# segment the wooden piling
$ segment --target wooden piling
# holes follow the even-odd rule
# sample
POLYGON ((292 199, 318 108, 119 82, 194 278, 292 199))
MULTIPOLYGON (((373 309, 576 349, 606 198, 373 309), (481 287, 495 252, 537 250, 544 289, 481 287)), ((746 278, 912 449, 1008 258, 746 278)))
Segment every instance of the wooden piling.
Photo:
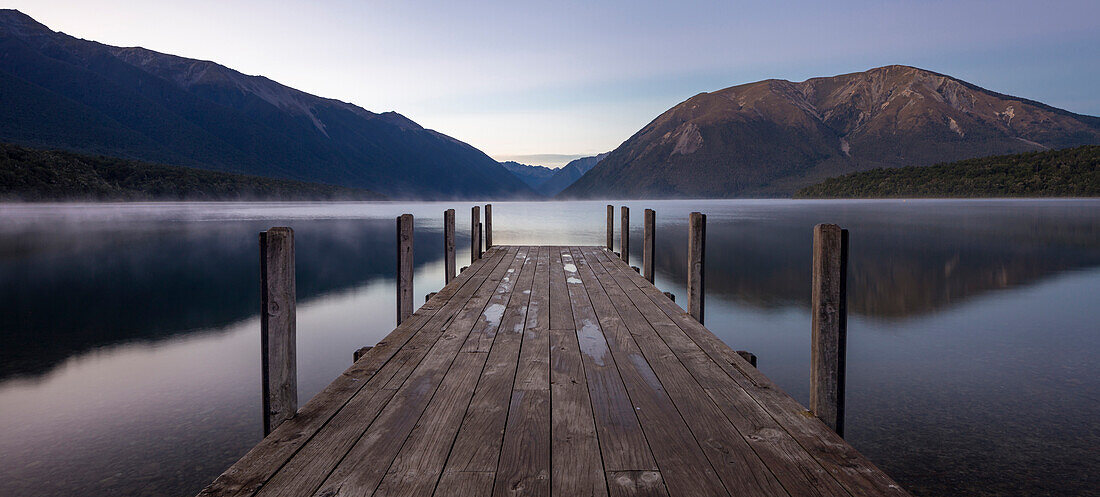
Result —
POLYGON ((652 284, 654 281, 654 262, 655 240, 655 211, 651 209, 645 209, 644 214, 643 253, 643 259, 642 268, 644 278, 652 284))
POLYGON ((608 250, 613 250, 614 234, 614 206, 610 204, 606 206, 607 213, 606 218, 606 244, 608 250))
POLYGON ((743 350, 734 351, 749 363, 752 367, 757 367, 757 356, 751 352, 743 350))
POLYGON ((620 242, 621 258, 623 262, 629 264, 629 208, 626 206, 621 206, 621 223, 620 230, 621 228, 620 242))
POLYGON ((689 216, 688 255, 688 274, 687 278, 688 312, 700 323, 704 323, 704 303, 705 295, 704 268, 705 258, 706 216, 698 212, 692 212, 689 216))
POLYGON ((397 324, 399 325, 413 313, 413 216, 409 214, 403 214, 397 218, 397 259, 396 263, 397 273, 397 324))
POLYGON ((480 230, 480 206, 473 206, 471 212, 471 263, 476 262, 480 256, 480 245, 481 243, 479 238, 480 230))
POLYGON ((261 275, 261 322, 263 424, 265 437, 284 421, 294 416, 297 410, 296 367, 296 303, 294 242, 293 231, 286 227, 275 227, 259 234, 261 275))
POLYGON ((846 336, 846 279, 848 255, 848 232, 833 224, 820 224, 814 227, 812 273, 812 344, 810 406, 812 412, 839 435, 843 436, 846 336))
POLYGON ((491 249, 493 245, 492 232, 492 205, 487 203, 484 207, 485 209, 484 216, 485 242, 484 246, 485 250, 491 249))
POLYGON ((478 223, 478 248, 477 252, 478 252, 477 258, 480 259, 483 257, 484 251, 483 243, 484 237, 484 223, 478 223))
POLYGON ((444 242, 445 280, 445 284, 449 283, 455 278, 456 274, 455 241, 455 209, 447 209, 444 213, 444 242))

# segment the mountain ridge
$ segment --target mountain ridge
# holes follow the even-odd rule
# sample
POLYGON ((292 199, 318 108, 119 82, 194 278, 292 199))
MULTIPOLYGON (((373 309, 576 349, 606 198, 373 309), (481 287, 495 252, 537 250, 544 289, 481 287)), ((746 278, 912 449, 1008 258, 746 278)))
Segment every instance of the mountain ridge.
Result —
POLYGON ((371 189, 395 197, 469 198, 474 197, 538 197, 536 193, 475 147, 433 130, 425 129, 398 112, 375 113, 346 102, 315 96, 259 76, 249 76, 216 63, 180 57, 138 47, 114 47, 56 32, 16 10, 1 10, 0 21, 0 140, 33 147, 54 148, 221 171, 371 189))
POLYGON ((1100 143, 1100 118, 1080 115, 1044 104, 991 91, 946 75, 909 66, 891 65, 860 72, 793 82, 776 78, 697 94, 661 114, 613 151, 591 171, 560 194, 558 198, 631 197, 702 197, 787 196, 801 187, 827 177, 875 168, 930 164, 991 155, 1100 143))

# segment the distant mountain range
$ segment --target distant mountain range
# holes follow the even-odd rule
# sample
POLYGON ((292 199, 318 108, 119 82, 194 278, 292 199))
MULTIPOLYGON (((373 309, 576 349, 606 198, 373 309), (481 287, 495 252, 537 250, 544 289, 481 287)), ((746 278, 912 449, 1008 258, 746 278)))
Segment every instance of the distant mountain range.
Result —
POLYGON ((16 10, 0 10, 0 141, 40 148, 56 148, 160 163, 369 189, 391 196, 443 198, 480 197, 524 197, 537 195, 491 158, 470 145, 426 128, 395 112, 374 113, 348 103, 307 94, 260 76, 248 76, 215 63, 173 56, 141 48, 119 48, 55 32, 16 10))
POLYGON ((799 188, 833 176, 880 167, 921 166, 970 158, 1100 143, 1100 118, 1076 114, 1033 101, 996 93, 952 77, 912 67, 894 65, 863 72, 801 81, 767 80, 697 95, 665 112, 610 153, 600 164, 559 194, 558 198, 623 198, 789 196, 799 188))
POLYGON ((549 167, 523 164, 515 161, 503 161, 501 165, 530 187, 535 188, 544 183, 549 179, 554 176, 556 170, 549 167))
POLYGON ((575 159, 559 169, 552 169, 544 166, 528 165, 512 161, 501 162, 505 168, 538 192, 548 197, 553 197, 576 181, 591 169, 608 154, 604 153, 597 155, 575 159))

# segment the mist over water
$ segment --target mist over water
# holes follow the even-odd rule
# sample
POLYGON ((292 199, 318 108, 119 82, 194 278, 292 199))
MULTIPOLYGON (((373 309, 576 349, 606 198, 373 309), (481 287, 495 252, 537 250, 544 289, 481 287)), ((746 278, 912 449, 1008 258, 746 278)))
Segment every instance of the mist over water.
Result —
MULTIPOLYGON (((458 266, 469 265, 470 203, 155 203, 147 204, 0 204, 0 495, 193 495, 261 439, 258 232, 273 226, 292 226, 297 244, 299 403, 304 403, 350 365, 353 350, 377 342, 394 328, 395 216, 406 212, 415 215, 415 302, 443 285, 442 212, 456 208, 458 266)), ((808 403, 811 229, 818 222, 835 222, 851 231, 846 437, 858 449, 916 495, 1096 495, 1100 380, 1095 373, 1100 333, 1100 200, 866 201, 688 200, 631 202, 632 264, 641 265, 642 209, 657 210, 657 287, 685 298, 687 216, 692 210, 707 213, 707 326, 732 347, 756 353, 760 369, 803 404, 808 403)), ((496 244, 604 244, 605 202, 494 202, 493 237, 496 244)))

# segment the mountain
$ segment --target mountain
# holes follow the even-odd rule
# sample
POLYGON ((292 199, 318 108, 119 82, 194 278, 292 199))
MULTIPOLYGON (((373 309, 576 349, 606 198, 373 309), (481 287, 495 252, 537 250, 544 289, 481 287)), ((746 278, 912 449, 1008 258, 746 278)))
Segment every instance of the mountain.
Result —
POLYGON ((536 188, 555 175, 556 170, 543 166, 539 166, 523 164, 513 161, 500 162, 503 167, 530 187, 536 188))
POLYGON ((39 150, 0 143, 0 199, 28 201, 115 200, 344 200, 385 200, 384 196, 362 189, 212 171, 186 167, 160 165, 102 156, 92 156, 62 151, 39 150))
POLYGON ((539 185, 536 190, 545 195, 551 197, 556 195, 575 182, 595 166, 599 162, 609 154, 603 153, 598 155, 575 159, 556 171, 554 175, 539 185))
POLYGON ((41 148, 57 148, 169 164, 370 189, 390 196, 446 198, 535 196, 534 192, 491 158, 470 145, 426 128, 395 112, 374 113, 348 103, 314 96, 259 76, 249 76, 215 63, 173 56, 141 48, 121 48, 84 40, 51 30, 16 10, 1 10, 0 15, 0 141, 41 148))
POLYGON ((918 166, 984 156, 1100 144, 1100 118, 1076 114, 1030 100, 996 93, 952 77, 912 67, 893 65, 862 72, 795 82, 772 79, 697 95, 663 113, 613 151, 591 171, 560 194, 560 198, 601 198, 787 196, 802 187, 832 176, 881 167, 918 166))
POLYGON ((1100 146, 1082 146, 1068 149, 988 157, 919 167, 880 168, 827 179, 821 183, 806 187, 796 192, 795 198, 939 198, 964 197, 1100 197, 1100 146))

